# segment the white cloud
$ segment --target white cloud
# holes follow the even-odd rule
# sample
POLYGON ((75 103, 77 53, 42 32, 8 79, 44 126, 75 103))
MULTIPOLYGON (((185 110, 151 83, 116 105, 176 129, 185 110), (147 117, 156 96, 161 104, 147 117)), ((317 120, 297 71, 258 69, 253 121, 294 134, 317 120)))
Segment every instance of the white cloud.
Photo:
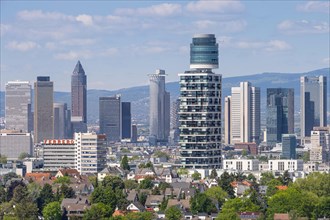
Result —
POLYGON ((323 59, 322 59, 321 63, 322 61, 322 63, 327 65, 330 66, 330 57, 328 57, 323 59))
POLYGON ((116 48, 107 48, 109 49, 105 49, 105 50, 100 52, 100 56, 112 56, 117 54, 118 53, 118 49, 116 48))
POLYGON ((205 20, 199 20, 195 22, 194 21, 195 26, 199 29, 216 29, 214 28, 221 30, 221 32, 239 32, 243 30, 244 30, 247 25, 247 23, 245 20, 241 20, 223 21, 205 20))
POLYGON ((217 1, 203 0, 199 0, 201 1, 196 1, 188 3, 186 7, 187 10, 191 12, 197 12, 206 13, 210 12, 225 13, 240 12, 244 10, 244 5, 243 5, 238 1, 217 1))
POLYGON ((279 40, 271 40, 271 41, 267 43, 266 51, 281 51, 288 50, 292 48, 287 42, 279 40))
POLYGON ((0 24, 0 35, 2 36, 6 33, 11 29, 11 25, 4 24, 0 24))
POLYGON ((328 1, 309 1, 303 4, 298 5, 297 8, 299 11, 308 12, 317 12, 330 13, 330 2, 328 1))
POLYGON ((205 29, 213 27, 217 24, 216 23, 215 21, 207 20, 198 20, 200 21, 196 21, 195 24, 197 27, 197 28, 201 29, 205 29))
POLYGON ((31 41, 18 42, 16 41, 12 41, 7 44, 7 48, 14 50, 23 51, 23 52, 34 49, 35 48, 41 47, 36 43, 31 41))
POLYGON ((79 15, 76 17, 76 19, 79 23, 80 22, 86 26, 92 26, 93 24, 93 17, 89 15, 83 14, 79 15))
POLYGON ((75 51, 68 51, 70 52, 62 53, 55 54, 54 58, 60 60, 75 60, 80 59, 82 58, 87 59, 91 58, 91 55, 89 51, 79 51, 81 52, 75 51))
POLYGON ((241 49, 257 49, 266 51, 270 52, 281 51, 289 50, 292 48, 291 45, 284 41, 280 40, 272 40, 268 41, 243 41, 231 42, 228 44, 234 45, 232 46, 241 49))
POLYGON ((58 42, 63 45, 70 46, 81 46, 92 45, 97 41, 93 39, 74 38, 70 39, 69 39, 58 42))
POLYGON ((327 22, 320 22, 303 20, 295 21, 289 20, 285 20, 278 24, 278 29, 283 32, 289 34, 294 34, 305 33, 303 34, 313 33, 317 34, 318 33, 329 33, 329 23, 327 22))
POLYGON ((17 13, 18 18, 29 21, 34 20, 69 20, 73 21, 74 19, 74 17, 73 16, 69 16, 61 13, 55 12, 44 12, 41 10, 24 10, 17 13))
POLYGON ((115 9, 115 14, 119 15, 134 16, 162 16, 162 17, 175 15, 181 13, 182 9, 180 4, 162 3, 164 4, 153 5, 149 7, 133 9, 131 8, 120 8, 116 10, 115 9))

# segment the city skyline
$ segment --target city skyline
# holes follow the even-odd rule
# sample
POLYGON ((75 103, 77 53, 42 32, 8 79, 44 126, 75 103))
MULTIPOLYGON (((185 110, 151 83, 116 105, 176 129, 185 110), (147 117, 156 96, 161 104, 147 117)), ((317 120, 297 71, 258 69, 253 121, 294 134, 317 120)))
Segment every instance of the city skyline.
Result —
POLYGON ((214 33, 217 37, 219 45, 220 68, 215 72, 227 77, 264 72, 303 72, 329 66, 329 1, 309 1, 272 2, 206 1, 162 2, 158 1, 138 2, 78 2, 30 2, 26 4, 19 2, 1 1, 1 77, 1 91, 4 91, 4 84, 9 81, 20 80, 33 82, 37 75, 49 75, 54 82, 54 91, 69 91, 72 66, 80 59, 88 75, 88 88, 111 90, 148 84, 147 74, 156 69, 165 69, 168 74, 167 81, 178 81, 178 74, 189 67, 189 40, 195 33, 214 33), (241 65, 236 64, 241 61, 241 65))

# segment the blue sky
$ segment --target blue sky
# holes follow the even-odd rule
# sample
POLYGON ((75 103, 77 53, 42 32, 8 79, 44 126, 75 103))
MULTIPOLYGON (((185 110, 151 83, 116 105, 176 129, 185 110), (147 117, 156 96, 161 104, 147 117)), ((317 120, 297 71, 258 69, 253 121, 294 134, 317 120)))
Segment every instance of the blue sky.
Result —
POLYGON ((194 34, 201 33, 214 33, 219 43, 219 55, 220 67, 216 71, 225 77, 245 75, 264 72, 304 72, 320 68, 329 67, 330 48, 329 43, 329 1, 212 1, 43 1, 1 1, 1 90, 4 90, 4 84, 11 80, 27 80, 32 83, 38 75, 49 75, 54 82, 56 91, 69 91, 72 72, 77 61, 80 60, 88 77, 88 89, 103 89, 110 90, 148 84, 148 74, 154 73, 156 69, 165 69, 168 81, 178 81, 178 73, 189 69, 189 45, 194 34))

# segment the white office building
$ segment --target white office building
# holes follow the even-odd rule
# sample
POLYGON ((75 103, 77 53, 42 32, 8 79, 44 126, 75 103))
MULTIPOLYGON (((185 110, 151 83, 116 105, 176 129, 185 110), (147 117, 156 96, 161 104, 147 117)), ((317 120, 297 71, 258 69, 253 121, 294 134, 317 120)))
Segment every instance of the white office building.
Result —
POLYGON ((227 144, 254 142, 258 144, 260 141, 260 89, 257 87, 252 87, 250 82, 241 82, 239 87, 232 87, 231 92, 231 96, 225 98, 226 102, 225 115, 225 120, 230 121, 225 123, 225 137, 227 137, 227 144))
POLYGON ((226 159, 228 160, 223 160, 223 169, 225 170, 238 171, 242 172, 243 171, 258 171, 259 169, 259 160, 255 159, 226 159))
POLYGON ((303 160, 297 159, 299 160, 269 160, 268 163, 269 171, 283 171, 283 172, 287 170, 290 172, 301 171, 303 171, 304 167, 303 160))
POLYGON ((79 172, 80 174, 97 173, 103 170, 106 166, 107 143, 106 139, 106 135, 98 135, 94 133, 75 133, 74 137, 75 139, 75 167, 79 172))

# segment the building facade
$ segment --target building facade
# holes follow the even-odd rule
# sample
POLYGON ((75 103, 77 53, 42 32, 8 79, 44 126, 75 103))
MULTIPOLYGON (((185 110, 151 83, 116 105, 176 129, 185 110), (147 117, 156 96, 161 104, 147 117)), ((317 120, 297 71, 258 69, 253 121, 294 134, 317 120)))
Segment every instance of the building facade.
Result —
POLYGON ((230 121, 225 123, 225 132, 229 132, 231 134, 225 133, 225 137, 230 138, 229 144, 252 142, 256 143, 260 143, 260 89, 257 87, 252 87, 250 82, 241 82, 239 87, 232 87, 231 92, 231 96, 224 99, 230 102, 230 108, 227 102, 226 114, 226 119, 230 121), (229 110, 231 114, 227 113, 229 110))
POLYGON ((71 116, 74 117, 74 122, 78 125, 73 125, 75 133, 76 132, 86 132, 87 130, 87 77, 83 68, 80 62, 81 61, 78 61, 73 71, 71 78, 71 116), (86 126, 80 125, 81 124, 86 124, 86 126), (82 129, 84 130, 79 130, 82 129))
POLYGON ((100 134, 105 134, 109 142, 117 142, 121 140, 122 130, 121 123, 122 121, 121 98, 118 94, 117 96, 109 97, 100 97, 99 100, 99 118, 100 134))
POLYGON ((69 123, 71 120, 70 113, 68 113, 67 104, 65 103, 54 103, 54 123, 53 121, 54 127, 54 133, 53 138, 56 139, 64 139, 70 136, 69 134, 70 132, 70 123, 69 123))
POLYGON ((44 141, 42 145, 43 149, 44 169, 45 170, 56 171, 62 168, 75 168, 75 150, 76 152, 74 141, 73 139, 49 139, 44 141))
POLYGON ((233 170, 242 172, 243 171, 258 171, 259 169, 259 160, 257 159, 226 159, 228 160, 223 160, 223 169, 228 170, 233 170))
POLYGON ((296 159, 296 145, 297 147, 296 135, 292 134, 283 134, 282 137, 282 151, 281 158, 286 159, 296 159))
POLYGON ((149 141, 151 145, 155 145, 159 142, 167 142, 168 140, 170 129, 170 94, 166 91, 165 86, 165 71, 158 69, 155 74, 149 74, 150 90, 150 96, 149 127, 149 141))
POLYGON ((301 116, 300 120, 301 134, 301 138, 310 137, 313 127, 323 127, 327 126, 327 76, 309 77, 304 76, 300 78, 300 87, 301 91, 300 94, 301 116))
POLYGON ((24 132, 31 132, 33 127, 31 108, 31 86, 29 82, 25 81, 10 81, 6 84, 5 101, 5 119, 6 121, 5 128, 9 130, 14 130, 24 132))
POLYGON ((190 47, 190 66, 191 70, 179 74, 180 80, 180 109, 179 113, 180 131, 180 154, 182 166, 189 169, 204 169, 221 168, 221 94, 222 76, 211 71, 214 68, 218 68, 218 46, 214 34, 198 34, 193 37, 190 47))
POLYGON ((267 146, 274 147, 278 143, 282 142, 282 134, 294 134, 294 90, 289 88, 267 88, 267 125, 266 123, 267 130, 267 146))
POLYGON ((121 105, 122 114, 121 112, 122 118, 122 126, 121 138, 124 139, 130 139, 131 137, 131 103, 129 102, 122 102, 121 105))
POLYGON ((53 139, 53 90, 54 92, 53 82, 51 81, 49 76, 39 76, 34 84, 34 143, 38 143, 46 139, 53 139))
POLYGON ((321 163, 328 162, 330 161, 330 127, 314 127, 314 128, 311 132, 311 142, 310 157, 310 161, 313 162, 321 163))
POLYGON ((75 145, 75 167, 79 172, 81 174, 88 174, 92 173, 94 174, 99 172, 103 170, 106 166, 107 143, 106 139, 106 135, 99 135, 92 133, 74 133, 75 145))
POLYGON ((12 159, 17 160, 19 157, 21 153, 28 153, 29 155, 33 155, 33 146, 32 137, 30 133, 22 133, 15 131, 5 131, 5 130, 0 132, 0 154, 7 157, 7 159, 12 159))
POLYGON ((268 163, 269 171, 283 171, 283 172, 287 170, 287 171, 292 172, 299 171, 303 171, 304 166, 303 164, 303 160, 299 160, 282 159, 280 160, 269 160, 268 163))
POLYGON ((179 116, 180 103, 180 99, 178 99, 173 102, 172 101, 171 110, 170 118, 171 116, 170 127, 170 139, 172 144, 177 144, 179 141, 179 132, 180 134, 179 127, 180 127, 179 116))

